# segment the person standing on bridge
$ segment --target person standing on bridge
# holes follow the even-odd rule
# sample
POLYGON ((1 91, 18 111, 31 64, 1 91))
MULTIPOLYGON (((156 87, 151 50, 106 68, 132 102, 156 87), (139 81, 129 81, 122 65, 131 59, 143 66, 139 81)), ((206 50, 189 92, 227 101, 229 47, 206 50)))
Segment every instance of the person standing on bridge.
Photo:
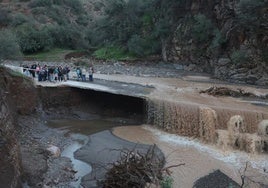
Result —
POLYGON ((93 79, 93 74, 94 72, 93 65, 90 65, 88 72, 89 74, 89 81, 91 81, 92 83, 93 79))
POLYGON ((80 77, 82 81, 82 71, 79 66, 78 68, 77 66, 76 71, 77 76, 77 80, 78 82, 80 77))

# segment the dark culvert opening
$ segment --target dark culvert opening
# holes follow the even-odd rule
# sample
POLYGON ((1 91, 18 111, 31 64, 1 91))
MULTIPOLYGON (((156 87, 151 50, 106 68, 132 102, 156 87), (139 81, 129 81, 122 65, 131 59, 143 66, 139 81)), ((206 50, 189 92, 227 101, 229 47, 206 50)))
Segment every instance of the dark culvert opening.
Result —
POLYGON ((145 103, 144 99, 129 96, 113 94, 104 92, 100 92, 91 90, 87 90, 82 92, 81 93, 81 97, 82 97, 84 101, 86 101, 88 105, 97 106, 98 106, 101 111, 101 113, 117 113, 125 115, 130 115, 137 114, 142 116, 144 113, 144 109, 145 103))
POLYGON ((74 109, 85 112, 100 115, 102 116, 119 117, 132 119, 141 124, 144 123, 145 119, 146 105, 146 100, 142 98, 135 97, 123 95, 97 91, 85 89, 66 87, 54 88, 47 88, 39 87, 39 95, 42 102, 42 106, 43 110, 48 111, 58 111, 55 109, 59 108, 74 109))

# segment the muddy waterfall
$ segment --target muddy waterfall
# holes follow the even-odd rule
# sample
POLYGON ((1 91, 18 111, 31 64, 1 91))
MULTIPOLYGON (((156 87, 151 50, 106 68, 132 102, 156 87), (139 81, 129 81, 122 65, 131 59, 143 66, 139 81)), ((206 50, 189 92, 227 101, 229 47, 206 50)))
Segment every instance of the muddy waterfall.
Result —
POLYGON ((231 148, 243 150, 250 153, 268 153, 268 115, 260 112, 224 109, 213 108, 204 106, 200 106, 160 100, 148 100, 147 107, 147 123, 158 127, 170 133, 197 138, 206 143, 212 143, 223 149, 231 148))

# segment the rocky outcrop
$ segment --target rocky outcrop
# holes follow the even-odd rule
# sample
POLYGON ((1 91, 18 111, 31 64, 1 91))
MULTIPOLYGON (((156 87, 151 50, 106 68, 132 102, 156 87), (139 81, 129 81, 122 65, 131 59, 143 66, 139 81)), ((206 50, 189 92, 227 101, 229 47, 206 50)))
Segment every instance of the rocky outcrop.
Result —
POLYGON ((203 72, 207 72, 213 74, 217 78, 237 83, 243 83, 267 86, 268 82, 267 52, 268 48, 268 30, 267 19, 268 1, 246 1, 238 0, 234 1, 226 0, 218 0, 214 1, 208 0, 192 0, 185 3, 184 9, 187 10, 176 23, 174 35, 168 48, 168 61, 181 62, 185 64, 186 70, 203 72))
POLYGON ((17 75, 11 75, 15 73, 12 73, 1 67, 0 66, 0 72, 1 76, 0 81, 0 141, 0 185, 4 185, 11 188, 21 187, 21 183, 20 179, 21 175, 21 164, 19 150, 15 128, 16 126, 16 117, 17 113, 24 114, 31 113, 35 108, 35 96, 36 96, 30 81, 21 76, 17 75))

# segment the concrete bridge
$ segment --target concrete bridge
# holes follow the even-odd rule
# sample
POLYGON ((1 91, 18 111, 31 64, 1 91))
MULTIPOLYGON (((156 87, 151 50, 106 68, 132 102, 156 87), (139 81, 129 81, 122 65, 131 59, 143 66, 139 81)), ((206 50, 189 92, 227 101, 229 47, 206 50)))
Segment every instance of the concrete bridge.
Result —
MULTIPOLYGON (((187 75, 181 78, 170 78, 148 77, 140 77, 118 74, 109 75, 94 73, 94 82, 85 81, 77 81, 76 72, 74 71, 70 71, 69 76, 70 80, 59 82, 37 81, 37 79, 33 79, 37 86, 50 87, 60 87, 64 86, 85 89, 122 95, 145 98, 152 99, 156 99, 173 102, 179 102, 185 104, 195 104, 199 106, 213 106, 219 108, 237 109, 246 111, 248 110, 255 110, 267 111, 268 101, 266 100, 257 100, 259 101, 245 100, 240 98, 220 97, 215 97, 204 94, 200 94, 200 91, 207 89, 213 86, 222 87, 227 87, 234 90, 241 89, 247 92, 253 93, 257 96, 263 96, 268 94, 268 88, 258 88, 253 86, 228 84, 229 83, 222 83, 218 80, 214 80, 205 76, 197 76, 187 75), (248 105, 256 104, 261 107, 256 106, 253 107, 248 105)), ((23 73, 23 67, 16 66, 5 64, 5 66, 17 72, 23 73)))
MULTIPOLYGON (((125 83, 123 80, 118 80, 112 76, 100 74, 94 74, 94 81, 90 82, 87 77, 86 81, 77 81, 76 72, 74 71, 70 71, 69 76, 70 80, 64 81, 51 82, 47 80, 48 81, 38 81, 37 78, 33 78, 34 83, 38 86, 47 87, 62 87, 62 86, 78 88, 84 89, 88 89, 96 91, 105 92, 115 94, 131 96, 136 97, 141 97, 143 98, 150 94, 153 89, 154 91, 154 87, 152 86, 128 82, 133 79, 129 78, 128 78, 125 83)), ((13 70, 22 74, 23 74, 23 67, 16 66, 10 65, 4 65, 7 67, 13 70)), ((25 69, 31 70, 30 68, 25 69)))

